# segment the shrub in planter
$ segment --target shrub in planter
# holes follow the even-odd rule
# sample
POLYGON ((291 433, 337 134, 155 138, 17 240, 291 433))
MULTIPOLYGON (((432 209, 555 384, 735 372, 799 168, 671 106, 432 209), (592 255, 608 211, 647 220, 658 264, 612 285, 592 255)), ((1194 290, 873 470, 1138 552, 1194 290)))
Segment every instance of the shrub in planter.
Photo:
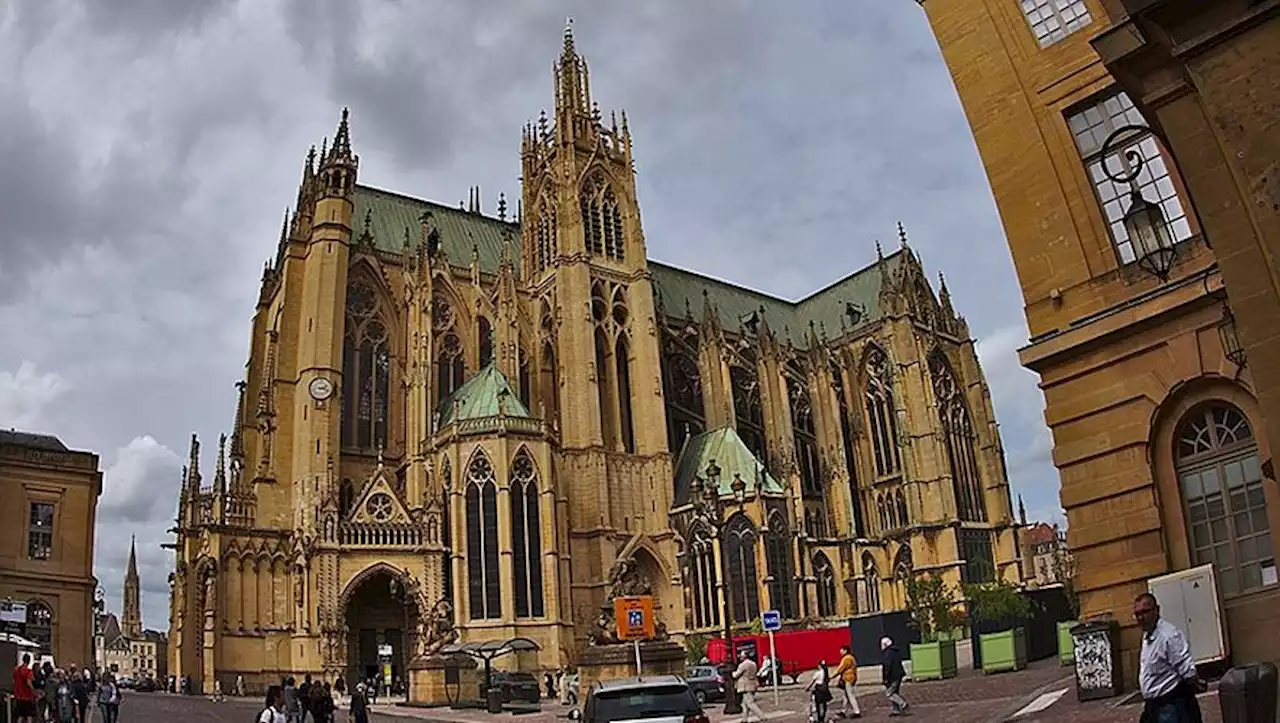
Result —
POLYGON ((954 609, 954 590, 940 578, 932 575, 919 575, 907 580, 907 605, 915 624, 920 631, 923 642, 909 646, 913 680, 943 679, 953 677, 957 674, 955 642, 951 634, 960 624, 960 618, 954 609))
POLYGON ((976 622, 989 622, 1000 623, 1004 629, 997 632, 980 634, 978 642, 981 652, 983 671, 987 673, 1020 670, 1026 667, 1027 661, 1025 630, 1020 624, 1031 615, 1031 602, 1022 595, 1018 587, 1002 579, 992 581, 968 584, 964 588, 969 601, 971 618, 976 622))

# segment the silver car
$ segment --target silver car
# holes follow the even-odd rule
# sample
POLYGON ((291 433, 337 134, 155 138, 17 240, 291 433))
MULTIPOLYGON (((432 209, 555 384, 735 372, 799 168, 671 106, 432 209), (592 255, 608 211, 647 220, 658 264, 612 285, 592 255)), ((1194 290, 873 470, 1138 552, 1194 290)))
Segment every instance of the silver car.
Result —
POLYGON ((648 723, 710 723, 691 688, 683 678, 672 675, 659 676, 601 681, 592 686, 582 709, 570 711, 569 718, 582 723, 628 723, 634 721, 648 723))

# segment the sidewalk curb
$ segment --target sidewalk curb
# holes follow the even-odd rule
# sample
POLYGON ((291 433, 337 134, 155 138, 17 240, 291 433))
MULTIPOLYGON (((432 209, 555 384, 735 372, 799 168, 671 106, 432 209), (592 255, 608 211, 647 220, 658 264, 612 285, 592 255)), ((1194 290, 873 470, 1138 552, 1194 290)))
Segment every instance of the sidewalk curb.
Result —
POLYGON ((1012 719, 1013 715, 1044 694, 1059 689, 1066 683, 1071 688, 1071 683, 1076 678, 1073 671, 1056 680, 1045 684, 1028 694, 1018 698, 1016 703, 1001 710, 1001 712, 987 719, 986 723, 1004 723, 1012 719))

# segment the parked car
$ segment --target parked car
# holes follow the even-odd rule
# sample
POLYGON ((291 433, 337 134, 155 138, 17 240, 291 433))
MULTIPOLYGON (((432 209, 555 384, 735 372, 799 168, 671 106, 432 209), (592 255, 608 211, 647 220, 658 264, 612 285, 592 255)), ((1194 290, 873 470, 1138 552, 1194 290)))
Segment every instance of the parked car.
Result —
POLYGON ((495 687, 502 690, 502 703, 523 702, 536 703, 540 701, 541 694, 537 679, 530 673, 510 671, 492 671, 490 679, 490 687, 495 687))
POLYGON ((697 701, 702 704, 724 700, 725 692, 725 678, 716 666, 704 665, 688 667, 685 678, 697 701))
POLYGON ((574 709, 569 714, 570 719, 578 723, 620 723, 638 721, 649 723, 711 723, 686 680, 675 675, 660 676, 601 681, 591 687, 582 710, 574 709))
POLYGON ((134 689, 140 692, 154 692, 160 689, 159 683, 151 678, 144 678, 134 683, 134 689))

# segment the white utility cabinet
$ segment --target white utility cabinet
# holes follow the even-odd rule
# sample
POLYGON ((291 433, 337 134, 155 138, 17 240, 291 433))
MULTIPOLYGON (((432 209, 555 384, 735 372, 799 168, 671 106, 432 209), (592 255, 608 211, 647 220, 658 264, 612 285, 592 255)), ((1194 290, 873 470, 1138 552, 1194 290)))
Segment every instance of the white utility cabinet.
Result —
POLYGON ((1198 665, 1226 660, 1229 653, 1229 649, 1215 573, 1211 563, 1149 579, 1148 588, 1158 601, 1163 618, 1181 630, 1187 636, 1193 658, 1198 665))

